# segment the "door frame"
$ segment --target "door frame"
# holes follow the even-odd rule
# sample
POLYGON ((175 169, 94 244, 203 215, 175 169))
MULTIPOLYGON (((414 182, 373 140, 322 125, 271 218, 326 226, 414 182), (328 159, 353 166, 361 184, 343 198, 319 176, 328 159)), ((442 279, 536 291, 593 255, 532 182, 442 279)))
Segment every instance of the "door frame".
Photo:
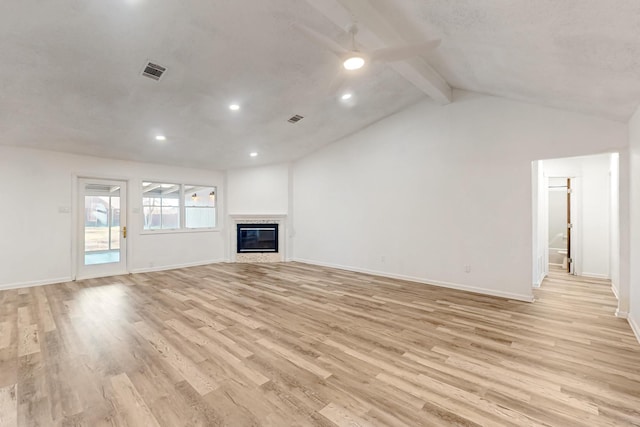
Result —
POLYGON ((125 202, 125 209, 121 209, 121 220, 127 228, 127 238, 122 239, 121 243, 125 249, 123 260, 124 269, 119 274, 130 274, 131 231, 128 226, 128 219, 130 216, 130 203, 131 199, 130 192, 131 187, 129 178, 120 176, 100 176, 88 173, 75 173, 72 176, 71 207, 71 220, 72 224, 71 231, 71 278, 73 281, 99 277, 107 277, 104 275, 84 275, 80 276, 80 270, 81 254, 84 255, 84 243, 83 234, 79 231, 84 228, 80 223, 80 184, 81 180, 114 181, 118 181, 126 184, 126 190, 123 199, 125 202))
POLYGON ((566 196, 567 202, 566 201, 567 211, 566 219, 567 225, 567 258, 568 256, 567 265, 567 271, 569 274, 573 274, 575 265, 573 256, 574 254, 572 250, 572 229, 574 225, 572 221, 572 192, 573 190, 571 185, 573 180, 569 177, 567 179, 567 192, 566 196))
POLYGON ((572 225, 570 238, 571 246, 570 256, 572 260, 570 274, 574 275, 581 276, 583 272, 582 263, 583 256, 582 235, 582 176, 570 176, 571 190, 568 199, 570 212, 570 221, 572 225))
MULTIPOLYGON (((544 234, 548 236, 549 218, 548 190, 549 186, 549 178, 567 178, 570 183, 571 192, 567 191, 567 213, 572 225, 570 232, 570 249, 567 254, 572 260, 568 274, 577 275, 582 275, 582 217, 581 200, 582 182, 580 176, 564 176, 556 177, 550 176, 545 173, 543 182, 545 186, 544 191, 546 193, 545 197, 544 208, 542 212, 543 220, 541 223, 545 226, 544 234)), ((544 238, 544 268, 545 276, 549 271, 549 244, 548 237, 544 238)))

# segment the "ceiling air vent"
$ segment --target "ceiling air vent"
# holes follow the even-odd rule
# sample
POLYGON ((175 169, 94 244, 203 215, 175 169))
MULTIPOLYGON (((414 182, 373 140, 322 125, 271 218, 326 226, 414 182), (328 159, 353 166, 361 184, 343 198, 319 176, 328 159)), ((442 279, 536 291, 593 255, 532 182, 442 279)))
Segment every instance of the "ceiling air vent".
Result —
POLYGON ((160 80, 166 70, 166 68, 151 62, 148 62, 143 70, 142 75, 150 78, 156 80, 160 80))
POLYGON ((288 122, 292 123, 296 123, 303 119, 305 117, 295 114, 297 115, 295 115, 288 119, 288 122))

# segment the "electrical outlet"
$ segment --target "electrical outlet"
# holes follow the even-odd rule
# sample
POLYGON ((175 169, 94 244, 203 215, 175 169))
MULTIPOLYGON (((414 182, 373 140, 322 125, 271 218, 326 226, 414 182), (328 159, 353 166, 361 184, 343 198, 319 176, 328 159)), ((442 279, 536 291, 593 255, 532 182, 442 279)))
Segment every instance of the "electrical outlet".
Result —
POLYGON ((470 273, 471 271, 471 266, 469 265, 464 265, 464 269, 465 273, 470 273))

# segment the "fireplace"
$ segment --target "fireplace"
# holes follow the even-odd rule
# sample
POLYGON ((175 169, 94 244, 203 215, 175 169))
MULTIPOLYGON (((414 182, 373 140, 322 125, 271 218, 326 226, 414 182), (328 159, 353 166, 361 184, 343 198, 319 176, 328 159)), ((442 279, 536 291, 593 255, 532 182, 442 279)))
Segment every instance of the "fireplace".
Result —
POLYGON ((237 224, 237 253, 278 253, 278 232, 279 224, 237 224))

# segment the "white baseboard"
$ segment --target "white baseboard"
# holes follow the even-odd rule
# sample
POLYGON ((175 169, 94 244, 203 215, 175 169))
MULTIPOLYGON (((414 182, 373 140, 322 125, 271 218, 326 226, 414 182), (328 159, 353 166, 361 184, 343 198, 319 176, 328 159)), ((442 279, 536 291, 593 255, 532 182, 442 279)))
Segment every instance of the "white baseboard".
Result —
POLYGON ((593 278, 598 279, 602 279, 606 280, 610 279, 609 275, 597 273, 583 272, 579 275, 582 277, 593 278))
POLYGON ((619 299, 618 289, 614 286, 614 284, 611 285, 611 286, 611 288, 612 292, 616 298, 618 301, 619 299))
POLYGON ((540 288, 540 287, 542 283, 546 277, 547 275, 546 273, 542 273, 537 281, 538 282, 533 283, 533 287, 536 288, 540 288))
MULTIPOLYGON (((224 259, 214 259, 212 260, 207 260, 195 262, 148 268, 134 269, 130 270, 130 273, 144 273, 149 272, 170 270, 188 267, 198 266, 223 262, 228 261, 224 259)), ((71 276, 66 277, 34 281, 5 284, 4 285, 0 284, 0 290, 4 290, 24 288, 69 282, 73 280, 71 276)))
POLYGON ((622 311, 621 311, 618 309, 616 309, 615 316, 619 318, 626 319, 628 319, 628 312, 622 311))
POLYGON ((373 270, 336 264, 298 258, 294 258, 293 261, 308 264, 333 268, 362 273, 378 276, 414 282, 424 284, 437 286, 464 291, 521 301, 530 302, 534 301, 533 295, 525 295, 499 291, 459 284, 415 277, 373 270))
POLYGON ((218 263, 227 262, 224 258, 219 258, 221 259, 216 259, 199 261, 195 262, 178 264, 161 266, 157 266, 146 268, 131 269, 129 273, 144 273, 171 270, 182 268, 199 266, 218 263))
POLYGON ((627 316, 627 320, 630 324, 631 328, 635 335, 639 343, 640 343, 640 324, 636 322, 633 316, 627 316))
POLYGON ((4 290, 24 288, 31 287, 47 285, 56 284, 72 281, 71 275, 67 277, 49 279, 34 281, 13 283, 2 285, 0 285, 0 290, 4 290))

